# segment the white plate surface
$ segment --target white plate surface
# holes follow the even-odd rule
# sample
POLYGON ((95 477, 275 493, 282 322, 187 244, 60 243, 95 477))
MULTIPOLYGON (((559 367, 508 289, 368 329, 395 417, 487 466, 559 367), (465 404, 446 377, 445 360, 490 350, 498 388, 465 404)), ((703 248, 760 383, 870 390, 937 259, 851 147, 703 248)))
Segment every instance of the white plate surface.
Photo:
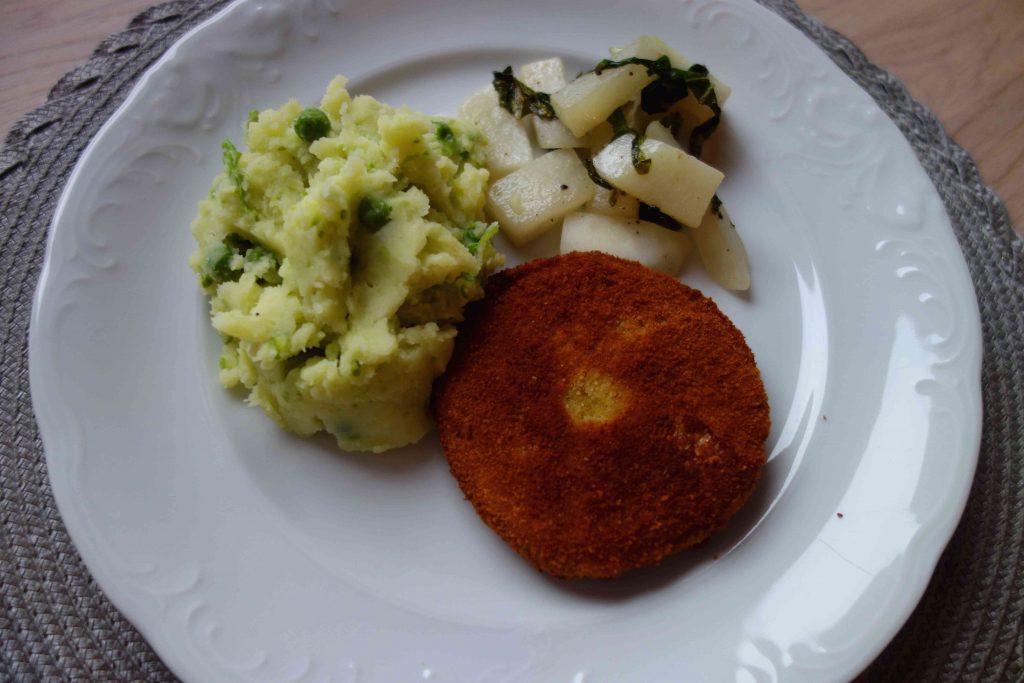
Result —
POLYGON ((153 68, 89 146, 60 201, 35 306, 30 339, 31 384, 55 496, 73 538, 98 583, 185 681, 491 682, 820 681, 849 679, 870 662, 911 613, 963 508, 976 461, 980 426, 980 325, 970 280, 941 202, 906 141, 873 102, 801 34, 762 7, 738 0, 528 0, 443 1, 242 0, 189 34, 153 68), (774 418, 766 478, 750 503, 722 535, 659 566, 612 582, 561 583, 534 572, 480 522, 453 482, 434 438, 383 457, 339 454, 328 441, 295 439, 218 385, 215 375, 218 341, 186 259, 194 247, 187 227, 220 162, 219 141, 239 137, 248 109, 280 105, 289 95, 313 103, 336 72, 349 76, 351 90, 441 115, 489 78, 489 70, 556 53, 580 70, 640 34, 657 34, 734 86, 716 159, 728 176, 721 192, 749 248, 754 286, 747 296, 722 291, 692 262, 682 279, 711 295, 747 336, 763 371, 774 418))

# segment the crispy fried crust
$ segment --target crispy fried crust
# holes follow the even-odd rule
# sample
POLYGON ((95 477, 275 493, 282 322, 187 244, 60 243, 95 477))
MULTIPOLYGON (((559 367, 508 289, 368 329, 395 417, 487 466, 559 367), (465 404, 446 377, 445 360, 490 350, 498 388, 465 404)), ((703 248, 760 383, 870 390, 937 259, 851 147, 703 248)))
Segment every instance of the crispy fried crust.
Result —
POLYGON ((435 386, 433 408, 440 439, 454 476, 484 522, 540 570, 559 577, 612 577, 651 564, 703 540, 722 527, 752 494, 765 462, 764 443, 769 431, 769 408, 759 372, 743 336, 711 300, 671 278, 625 260, 590 251, 534 261, 492 276, 485 299, 470 306, 447 371, 435 386))

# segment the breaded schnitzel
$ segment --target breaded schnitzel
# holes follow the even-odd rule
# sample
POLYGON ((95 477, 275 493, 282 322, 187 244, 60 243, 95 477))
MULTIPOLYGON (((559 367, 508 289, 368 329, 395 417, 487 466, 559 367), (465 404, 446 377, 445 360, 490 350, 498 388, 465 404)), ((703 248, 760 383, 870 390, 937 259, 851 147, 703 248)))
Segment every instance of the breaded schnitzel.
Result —
POLYGON ((629 261, 590 251, 536 260, 492 276, 484 300, 470 305, 448 369, 435 385, 432 408, 443 448, 459 485, 484 522, 540 570, 559 577, 611 577, 658 562, 669 555, 700 542, 722 527, 749 497, 761 476, 769 427, 768 400, 754 358, 741 333, 709 298, 669 277, 629 261))

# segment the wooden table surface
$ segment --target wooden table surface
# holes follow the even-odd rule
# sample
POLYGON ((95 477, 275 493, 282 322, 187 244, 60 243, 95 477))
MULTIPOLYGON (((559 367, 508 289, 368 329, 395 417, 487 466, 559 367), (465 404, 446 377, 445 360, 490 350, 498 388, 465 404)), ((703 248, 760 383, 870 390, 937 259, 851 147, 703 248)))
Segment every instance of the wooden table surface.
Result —
MULTIPOLYGON (((994 187, 1008 207, 1015 228, 1024 235, 1024 0, 797 0, 805 10, 853 40, 872 61, 899 76, 914 97, 934 110, 949 132, 974 158, 986 183, 994 187)), ((102 38, 125 27, 135 14, 152 4, 154 0, 0 0, 0 134, 4 134, 20 116, 42 103, 48 90, 62 74, 84 61, 102 38)))

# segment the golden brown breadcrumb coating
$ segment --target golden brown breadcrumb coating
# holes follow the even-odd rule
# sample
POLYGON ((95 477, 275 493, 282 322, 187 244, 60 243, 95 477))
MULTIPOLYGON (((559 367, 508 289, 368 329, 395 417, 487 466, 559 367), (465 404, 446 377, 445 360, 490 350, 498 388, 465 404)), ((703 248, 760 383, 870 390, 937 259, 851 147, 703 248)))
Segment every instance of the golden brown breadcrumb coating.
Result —
POLYGON ((435 384, 433 411, 442 445, 454 476, 484 522, 540 570, 559 577, 612 577, 651 564, 704 540, 724 525, 753 493, 765 463, 764 443, 769 433, 769 408, 759 372, 743 336, 710 299, 671 278, 629 261, 589 251, 533 261, 492 276, 483 301, 470 305, 446 374, 435 384))

